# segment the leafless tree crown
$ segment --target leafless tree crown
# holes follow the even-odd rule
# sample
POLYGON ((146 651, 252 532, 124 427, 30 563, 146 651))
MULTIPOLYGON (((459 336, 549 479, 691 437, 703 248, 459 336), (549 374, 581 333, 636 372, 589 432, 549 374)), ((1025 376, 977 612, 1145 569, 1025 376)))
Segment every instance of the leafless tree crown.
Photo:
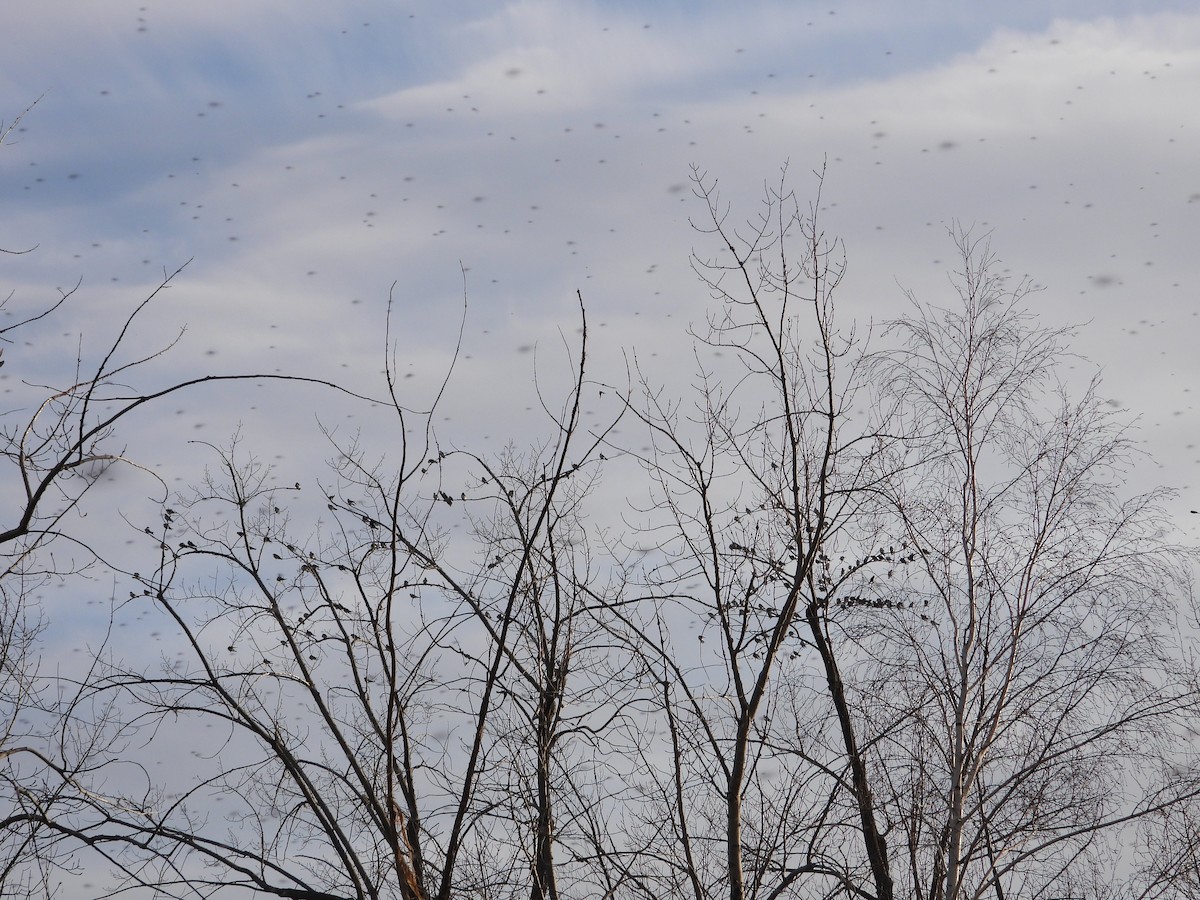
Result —
MULTIPOLYGON (((1198 698, 1194 665, 1179 636, 1190 602, 1190 551, 1174 544, 1163 493, 1129 496, 1124 483, 1138 453, 1124 423, 1098 400, 1097 383, 1063 384, 1071 332, 1042 326, 1024 303, 1029 286, 1001 278, 986 239, 954 231, 960 264, 944 307, 910 297, 907 313, 869 335, 834 313, 847 263, 841 243, 822 231, 819 172, 813 203, 801 205, 783 174, 746 225, 730 212, 711 177, 694 172, 702 243, 693 265, 713 304, 695 330, 692 390, 676 396, 632 365, 625 385, 607 386, 592 372, 586 307, 568 378, 538 385, 547 427, 529 446, 463 447, 435 429, 437 407, 418 413, 402 402, 389 317, 382 426, 368 440, 324 432, 331 460, 326 474, 290 483, 238 439, 211 447, 213 466, 190 490, 164 498, 154 521, 130 524, 146 555, 112 600, 112 623, 142 614, 175 637, 177 653, 155 660, 111 636, 77 672, 38 668, 40 617, 30 588, 46 578, 79 577, 49 552, 90 485, 86 472, 129 456, 115 450, 115 428, 140 406, 218 375, 132 393, 121 383, 154 355, 121 361, 133 314, 98 365, 83 365, 20 424, 3 426, 6 490, 21 498, 0 536, 0 700, 3 716, 0 884, 9 892, 47 896, 82 871, 109 895, 191 898, 261 896, 309 900, 608 897, 755 900, 801 897, 941 900, 1196 895, 1194 780, 1188 737, 1198 698)), ((81 554, 79 566, 116 565, 81 554)))

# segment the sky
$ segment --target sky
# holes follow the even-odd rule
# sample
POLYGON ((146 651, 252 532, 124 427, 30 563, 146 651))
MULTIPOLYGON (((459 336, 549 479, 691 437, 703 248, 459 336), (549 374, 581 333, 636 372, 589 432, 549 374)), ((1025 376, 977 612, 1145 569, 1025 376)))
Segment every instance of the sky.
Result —
MULTIPOLYGON (((1198 421, 1200 310, 1200 14, 1191 2, 766 2, 276 0, 182 2, 58 0, 7 6, 0 66, 0 123, 24 114, 0 150, 0 248, 32 252, 0 256, 0 295, 13 322, 76 288, 67 305, 7 346, 0 386, 6 410, 29 408, 43 385, 69 380, 77 353, 97 361, 129 313, 169 273, 186 266, 138 320, 129 354, 180 341, 144 374, 147 385, 210 373, 277 372, 335 380, 367 396, 381 396, 388 298, 404 401, 420 408, 435 396, 464 335, 438 428, 451 443, 524 444, 541 428, 535 386, 562 392, 585 303, 594 378, 618 383, 632 357, 665 383, 684 389, 692 366, 687 325, 702 322, 710 301, 688 260, 721 249, 689 224, 706 213, 691 191, 694 171, 717 183, 735 218, 749 219, 782 170, 804 205, 815 201, 826 233, 843 241, 849 268, 838 295, 839 316, 865 328, 906 313, 906 291, 931 304, 952 304, 955 223, 988 234, 1004 269, 1039 286, 1028 302, 1048 325, 1080 325, 1072 345, 1081 379, 1101 371, 1103 399, 1128 415, 1151 458, 1138 463, 1131 487, 1170 486, 1180 494, 1168 509, 1193 540, 1200 535, 1200 425, 1198 421)), ((370 403, 269 385, 192 391, 130 422, 120 438, 173 488, 196 481, 212 455, 194 440, 225 443, 237 427, 286 483, 311 477, 328 452, 314 421, 345 435, 370 424, 370 403)), ((110 506, 155 493, 149 481, 118 474, 91 499, 110 506)))
MULTIPOLYGON (((1106 399, 1130 411, 1160 466, 1152 479, 1191 493, 1198 457, 1193 392, 1200 366, 1195 236, 1200 225, 1200 173, 1195 164, 1200 83, 1200 17, 1185 3, 1008 3, 987 8, 942 3, 336 2, 61 2, 6 11, 9 41, 0 64, 0 116, 7 123, 36 101, 0 151, 0 247, 37 250, 0 261, 10 315, 33 309, 79 282, 71 303, 47 323, 7 378, 52 372, 79 344, 97 353, 120 320, 165 274, 188 263, 137 333, 150 344, 187 327, 159 374, 270 370, 338 379, 378 396, 384 314, 391 285, 400 364, 415 400, 439 387, 467 304, 463 351, 447 403, 447 416, 491 435, 534 401, 528 388, 539 351, 544 372, 578 325, 577 290, 589 312, 598 377, 619 375, 626 353, 689 355, 685 326, 703 318, 708 296, 689 269, 690 252, 719 250, 688 224, 704 209, 691 193, 692 166, 716 181, 736 217, 749 218, 783 166, 803 203, 814 198, 821 168, 822 225, 844 242, 850 269, 838 300, 843 320, 883 322, 906 311, 905 290, 928 302, 949 302, 954 222, 987 233, 1004 267, 1044 288, 1029 303, 1050 324, 1084 324, 1073 347, 1103 369, 1106 399)), ((175 440, 167 421, 216 441, 263 418, 218 392, 192 395, 140 440, 175 440)), ((274 412, 296 413, 296 436, 311 426, 312 409, 266 388, 274 412)))
MULTIPOLYGON (((0 61, 0 121, 13 127, 0 151, 0 248, 32 252, 0 256, 5 321, 19 321, 73 288, 69 302, 6 349, 0 392, 10 410, 31 409, 49 385, 100 359, 127 316, 168 274, 185 267, 138 317, 121 360, 179 342, 142 372, 139 388, 210 373, 280 373, 333 380, 369 397, 382 397, 388 301, 403 403, 427 408, 455 366, 437 417, 441 438, 457 446, 525 445, 548 433, 536 391, 562 394, 578 339, 581 297, 589 321, 591 377, 620 384, 632 359, 675 394, 686 392, 693 366, 688 326, 702 323, 711 303, 689 260, 721 249, 691 225, 706 216, 690 179, 715 181, 734 221, 750 219, 783 171, 803 206, 818 201, 821 226, 844 246, 849 268, 837 297, 840 320, 864 332, 909 310, 906 293, 931 304, 953 304, 954 226, 987 235, 1004 271, 1037 287, 1027 304, 1048 326, 1079 325, 1066 366, 1082 380, 1100 372, 1103 400, 1127 415, 1149 456, 1136 464, 1131 490, 1163 485, 1180 492, 1169 511, 1193 539, 1197 537, 1200 338, 1200 170, 1195 161, 1200 128, 1200 15, 1186 3, 1011 2, 986 8, 947 3, 386 2, 309 0, 183 3, 61 1, 6 10, 7 43, 0 61)), ((349 398, 262 383, 188 391, 128 421, 118 437, 131 456, 175 490, 195 482, 234 432, 288 484, 313 477, 331 451, 317 424, 345 438, 379 420, 378 408, 349 398)), ((92 500, 136 520, 131 504, 161 491, 135 470, 111 471, 92 500)))

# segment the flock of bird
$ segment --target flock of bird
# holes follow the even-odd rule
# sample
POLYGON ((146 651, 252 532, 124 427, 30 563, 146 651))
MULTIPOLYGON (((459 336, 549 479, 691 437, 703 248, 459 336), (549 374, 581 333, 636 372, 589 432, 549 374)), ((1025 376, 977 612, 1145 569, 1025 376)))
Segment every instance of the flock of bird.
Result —
MULTIPOLYGON (((691 228, 707 215, 694 194, 690 166, 719 186, 732 222, 752 219, 784 163, 803 210, 818 194, 822 226, 845 241, 849 264, 840 307, 845 320, 882 321, 905 311, 904 288, 931 302, 946 304, 954 251, 944 231, 957 220, 993 234, 993 247, 1008 266, 1046 287, 1030 301, 1052 322, 1087 322, 1077 348, 1106 368, 1109 402, 1141 415, 1161 480, 1187 491, 1198 459, 1194 400, 1197 267, 1190 247, 1200 215, 1200 186, 1194 167, 1200 56, 1182 36, 1200 33, 1200 19, 1180 14, 1090 21, 932 19, 872 24, 855 3, 705 13, 566 5, 491 6, 476 19, 430 6, 402 12, 380 4, 368 19, 340 3, 264 34, 238 24, 142 2, 126 27, 110 26, 85 62, 4 75, 0 114, 9 119, 45 91, 0 152, 5 223, 0 245, 38 244, 37 252, 5 263, 12 311, 83 279, 69 312, 31 334, 39 349, 101 348, 115 318, 189 257, 141 339, 161 345, 186 323, 184 341, 164 359, 168 375, 220 370, 319 375, 379 397, 388 296, 398 374, 415 407, 430 402, 451 363, 463 314, 463 338, 440 426, 463 443, 515 438, 541 415, 533 383, 561 377, 579 328, 576 289, 587 307, 596 378, 619 380, 627 352, 664 380, 685 391, 692 359, 687 324, 701 322, 710 299, 689 268, 689 256, 718 257, 721 243, 691 228)), ((195 395, 164 411, 169 442, 200 436, 220 443, 238 425, 278 439, 264 452, 290 484, 325 453, 307 440, 313 413, 264 385, 248 395, 195 395)), ((368 428, 369 406, 321 409, 326 424, 368 428)), ((67 47, 93 41, 86 18, 55 35, 67 47)), ((44 36, 46 13, 29 9, 11 27, 44 36)), ((195 480, 195 455, 171 471, 173 485, 195 480)), ((175 456, 151 434, 144 436, 149 455, 175 456)))
MULTIPOLYGON (((545 434, 544 400, 560 401, 579 354, 581 296, 587 317, 591 377, 620 385, 633 362, 671 396, 687 396, 696 362, 688 326, 701 327, 712 302, 690 263, 722 256, 692 178, 718 185, 726 228, 747 235, 784 166, 802 212, 815 211, 827 236, 844 241, 849 267, 838 296, 840 321, 863 332, 908 310, 905 292, 939 306, 953 302, 954 247, 946 231, 958 224, 986 233, 1015 281, 1027 275, 1040 288, 1028 302, 1050 325, 1081 324, 1073 348, 1105 370, 1104 401, 1136 421, 1157 464, 1138 467, 1136 489, 1163 483, 1181 492, 1170 511, 1197 538, 1200 438, 1193 386, 1200 382, 1200 259, 1193 246, 1199 230, 1200 16, 1143 9, 1141 17, 1050 21, 1036 4, 974 12, 957 4, 880 22, 885 6, 751 3, 699 10, 688 4, 487 3, 483 4, 397 3, 257 4, 141 3, 78 5, 73 19, 49 3, 5 11, 5 57, 0 59, 0 129, 33 103, 0 149, 0 248, 33 252, 0 256, 0 328, 79 286, 60 312, 23 330, 0 372, 0 412, 28 413, 48 386, 72 379, 77 354, 96 364, 135 305, 190 259, 137 324, 123 359, 178 343, 146 369, 147 384, 234 371, 327 378, 369 398, 387 395, 382 370, 391 363, 402 403, 426 409, 454 369, 434 422, 446 444, 492 451, 545 434)), ((288 485, 324 479, 331 446, 315 425, 380 455, 395 446, 394 420, 372 403, 268 382, 191 391, 127 425, 117 438, 172 491, 194 485, 234 433, 288 485)), ((48 582, 38 600, 72 600, 72 616, 54 617, 47 652, 64 671, 85 665, 108 625, 115 579, 77 599, 78 581, 48 582)), ((115 555, 140 553, 156 479, 113 466, 90 499, 129 521, 97 516, 79 526, 105 532, 115 555)), ((115 618, 111 642, 179 659, 185 652, 151 605, 115 618)), ((588 396, 600 420, 614 396, 588 396)))

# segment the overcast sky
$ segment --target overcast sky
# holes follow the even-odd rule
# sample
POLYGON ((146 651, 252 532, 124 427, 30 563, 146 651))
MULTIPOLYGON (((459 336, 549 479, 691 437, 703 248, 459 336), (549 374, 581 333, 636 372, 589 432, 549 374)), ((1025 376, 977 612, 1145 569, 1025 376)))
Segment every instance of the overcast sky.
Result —
MULTIPOLYGON (((0 282, 15 316, 81 283, 69 306, 7 354, 7 390, 22 378, 61 379, 79 341, 94 355, 162 275, 192 260, 137 333, 140 346, 157 346, 186 324, 184 340, 158 367, 155 378, 207 372, 274 371, 336 378, 378 396, 384 310, 394 281, 399 364, 414 406, 432 397, 452 352, 466 291, 464 351, 446 407, 445 436, 524 441, 520 413, 533 404, 532 369, 553 373, 578 322, 575 293, 581 290, 592 324, 597 378, 619 379, 624 353, 687 360, 686 324, 702 320, 709 299, 687 266, 690 252, 719 250, 688 224, 705 210, 689 191, 692 165, 718 181, 737 218, 753 216, 764 187, 788 164, 790 184, 807 203, 824 165, 823 226, 844 241, 850 269, 838 299, 843 320, 881 321, 905 312, 905 289, 930 302, 951 303, 952 223, 992 232, 992 247, 1008 269, 1044 287, 1029 303, 1051 324, 1084 323, 1075 348, 1104 370, 1104 398, 1135 416, 1160 467, 1144 466, 1138 478, 1179 488, 1181 521, 1194 530, 1197 504, 1200 269, 1200 16, 1189 2, 836 3, 478 2, 60 0, 6 6, 0 70, 0 116, 6 124, 37 100, 0 152, 0 248, 37 250, 0 259, 0 282)), ((144 459, 159 467, 181 460, 183 438, 223 441, 241 420, 290 482, 327 451, 311 442, 313 410, 300 396, 261 387, 258 394, 197 393, 137 424, 144 459)), ((364 408, 321 408, 325 423, 362 416, 364 408)))
MULTIPOLYGON (((1162 483, 1181 491, 1172 512, 1195 539, 1200 502, 1200 352, 1200 15, 1192 2, 785 2, 270 0, 49 0, 5 4, 0 72, 0 119, 6 125, 37 100, 0 150, 0 248, 34 252, 0 258, 0 293, 12 318, 39 309, 78 282, 72 302, 5 351, 5 410, 33 395, 19 381, 66 381, 82 334, 84 355, 96 359, 130 310, 169 272, 192 260, 136 331, 137 348, 158 348, 186 326, 182 342, 148 374, 149 383, 213 372, 279 372, 333 378, 374 396, 383 394, 384 314, 393 282, 398 363, 407 402, 419 407, 433 396, 453 352, 466 293, 463 351, 440 426, 447 441, 528 442, 534 365, 552 389, 578 325, 577 290, 589 309, 596 379, 621 380, 626 352, 686 385, 687 323, 703 321, 709 298, 688 267, 690 253, 720 250, 688 224, 705 210, 690 192, 692 165, 718 181, 737 218, 749 217, 783 166, 803 203, 816 196, 815 170, 825 168, 820 211, 826 232, 843 239, 850 268, 837 300, 843 321, 880 322, 906 312, 905 289, 932 303, 952 303, 953 222, 988 233, 1004 267, 1042 287, 1029 303, 1051 325, 1082 324, 1075 348, 1104 372, 1103 398, 1135 419, 1157 464, 1140 466, 1137 488, 1162 483)), ((175 486, 197 478, 204 460, 186 440, 226 441, 239 422, 285 483, 310 479, 328 447, 315 438, 314 411, 327 426, 355 428, 370 417, 368 406, 269 387, 192 393, 131 424, 124 438, 175 486)), ((121 503, 152 491, 139 481, 118 483, 97 499, 121 503)))

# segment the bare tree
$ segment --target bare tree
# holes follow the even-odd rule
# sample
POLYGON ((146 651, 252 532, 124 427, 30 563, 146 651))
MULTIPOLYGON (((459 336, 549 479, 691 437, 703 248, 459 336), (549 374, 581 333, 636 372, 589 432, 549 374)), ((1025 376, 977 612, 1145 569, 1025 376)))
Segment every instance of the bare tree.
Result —
POLYGON ((882 455, 892 441, 885 418, 852 420, 868 386, 863 341, 835 324, 834 299, 846 266, 840 244, 826 238, 818 223, 819 195, 806 213, 784 179, 766 191, 761 212, 742 228, 732 224, 714 183, 695 172, 696 193, 706 206, 707 223, 696 228, 722 246, 720 257, 696 256, 694 267, 718 304, 698 338, 698 386, 693 406, 662 400, 662 391, 647 387, 636 411, 654 440, 642 463, 654 486, 657 506, 646 513, 643 540, 656 549, 645 587, 657 603, 628 620, 630 639, 658 681, 666 748, 649 748, 648 858, 661 861, 652 895, 739 900, 834 892, 890 899, 892 879, 854 714, 840 669, 838 641, 829 632, 827 610, 833 587, 826 572, 832 548, 869 543, 875 522, 863 516, 864 500, 876 489, 882 455))
MULTIPOLYGON (((871 345, 834 316, 846 259, 819 226, 820 195, 804 210, 782 176, 748 226, 734 226, 712 180, 694 173, 715 253, 694 258, 716 306, 695 338, 696 390, 688 404, 638 374, 636 392, 590 382, 586 314, 563 397, 541 397, 548 424, 543 442, 492 452, 457 446, 433 428, 442 394, 418 411, 400 398, 389 322, 383 428, 348 440, 326 431, 332 466, 323 479, 272 470, 234 439, 195 489, 164 502, 158 521, 136 525, 156 561, 131 572, 114 616, 153 615, 178 641, 158 662, 115 640, 68 694, 76 720, 94 722, 83 765, 58 768, 56 812, 27 819, 46 835, 82 848, 72 863, 103 858, 118 878, 112 890, 194 898, 247 893, 298 900, 617 897, 758 900, 792 897, 947 900, 1095 895, 1121 844, 1161 817, 1188 833, 1187 725, 1197 712, 1197 676, 1178 643, 1177 619, 1190 598, 1188 551, 1173 544, 1161 492, 1121 499, 1135 447, 1091 382, 1076 401, 1057 378, 1071 332, 1044 328, 1022 307, 1027 287, 1007 288, 985 243, 958 236, 962 263, 954 302, 947 310, 917 304, 871 345), (583 425, 602 395, 615 396, 646 441, 583 425), (624 528, 604 529, 595 500, 627 500, 624 528)), ((80 420, 121 367, 107 360, 52 407, 80 420)), ((45 462, 99 458, 93 427, 76 426, 45 462)), ((1187 885, 1188 872, 1157 844, 1155 886, 1187 885)), ((104 429, 135 407, 200 379, 155 393, 117 394, 104 429)), ((1113 896, 1160 896, 1132 875, 1113 896)))
MULTIPOLYGON (((1148 828, 1143 829, 1143 839, 1139 848, 1138 865, 1135 878, 1139 889, 1133 895, 1139 900, 1165 900, 1169 898, 1192 900, 1200 896, 1200 817, 1198 813, 1197 802, 1181 804, 1152 817, 1148 828)), ((1194 764, 1177 764, 1170 773, 1172 778, 1189 783, 1195 788, 1197 775, 1194 764)))
MULTIPOLYGON (((54 690, 51 680, 41 669, 40 637, 48 621, 37 597, 47 586, 85 576, 97 563, 87 539, 69 528, 101 472, 111 465, 131 462, 117 443, 114 426, 146 399, 129 396, 125 381, 132 372, 169 349, 118 362, 136 317, 174 277, 172 273, 130 315, 93 369, 86 370, 81 352, 66 386, 27 385, 26 396, 35 396, 33 410, 9 409, 0 428, 0 463, 9 521, 0 527, 0 761, 0 804, 0 887, 6 891, 50 893, 50 871, 63 860, 56 834, 44 827, 82 786, 77 777, 95 767, 103 768, 113 747, 105 730, 106 710, 81 710, 54 690)), ((0 331, 0 340, 8 343, 70 302, 74 289, 0 331)))
POLYGON ((947 310, 920 306, 889 329, 891 345, 868 353, 834 328, 832 298, 843 268, 816 226, 818 204, 804 217, 785 188, 768 191, 764 214, 742 230, 729 225, 714 187, 696 178, 724 257, 698 266, 720 306, 705 332, 697 402, 688 410, 647 389, 639 414, 656 439, 644 465, 659 489, 644 534, 660 557, 646 580, 654 615, 629 622, 629 634, 658 680, 668 750, 649 748, 651 816, 643 823, 662 895, 772 897, 794 892, 930 898, 1076 896, 1129 866, 1116 851, 1149 818, 1184 804, 1195 787, 1167 774, 1188 745, 1180 738, 1200 699, 1195 672, 1177 637, 1191 597, 1188 550, 1173 543, 1162 491, 1123 499, 1135 449, 1125 427, 1098 399, 1095 381, 1074 401, 1057 377, 1070 332, 1044 328, 1023 307, 1027 286, 1008 291, 986 244, 958 234, 962 262, 956 303, 947 310))
POLYGON ((623 743, 637 741, 623 686, 630 680, 601 620, 618 589, 597 566, 583 511, 597 467, 603 433, 589 435, 582 427, 587 319, 566 400, 546 402, 551 436, 540 447, 485 456, 444 445, 431 427, 437 405, 418 413, 400 403, 389 355, 393 454, 387 458, 327 433, 332 449, 330 481, 284 486, 236 444, 217 451, 220 466, 192 494, 171 501, 152 533, 160 560, 153 574, 138 575, 129 607, 152 607, 181 636, 186 652, 156 669, 114 658, 103 677, 79 685, 80 694, 125 709, 121 732, 143 748, 129 758, 147 773, 137 790, 126 790, 123 816, 96 805, 70 822, 71 837, 108 858, 130 884, 152 887, 162 896, 203 896, 231 887, 286 898, 559 897, 564 866, 575 884, 605 880, 606 861, 586 853, 607 795, 620 790, 608 775, 623 743), (165 782, 150 776, 155 755, 177 735, 167 721, 204 736, 205 725, 217 726, 209 764, 165 782))
POLYGON ((1023 305, 1028 285, 1008 286, 985 241, 958 232, 957 302, 945 310, 913 302, 913 313, 891 326, 900 343, 878 359, 878 381, 904 423, 906 441, 896 445, 880 513, 913 564, 888 571, 889 578, 846 585, 873 602, 855 604, 866 677, 855 689, 887 827, 901 839, 908 889, 918 898, 1032 897, 1073 894, 1116 834, 1131 834, 1130 823, 1177 804, 1193 789, 1164 779, 1184 726, 1197 712, 1196 680, 1178 641, 1180 618, 1191 602, 1187 555, 1172 543, 1161 491, 1126 498, 1125 484, 1138 453, 1125 425, 1100 401, 1095 379, 1074 400, 1060 379, 1069 331, 1041 327, 1023 305))
MULTIPOLYGON (((129 452, 119 429, 128 420, 167 397, 210 383, 240 380, 302 382, 338 390, 331 382, 276 374, 206 375, 164 383, 154 380, 154 364, 177 344, 178 337, 146 350, 139 347, 138 320, 182 272, 183 265, 163 278, 116 326, 107 342, 92 334, 80 339, 77 354, 46 384, 30 382, 21 357, 0 361, 25 377, 13 403, 0 414, 0 494, 4 499, 4 521, 0 521, 0 894, 52 894, 55 867, 70 866, 71 820, 82 810, 99 809, 122 816, 127 807, 103 785, 124 754, 123 729, 111 705, 65 689, 62 682, 42 665, 40 640, 50 616, 37 597, 48 586, 76 580, 85 582, 109 567, 98 557, 94 534, 81 526, 93 487, 112 466, 128 466, 150 474, 148 462, 129 452)), ((0 343, 9 344, 70 307, 79 284, 0 330, 0 343)), ((86 684, 97 672, 95 658, 72 674, 86 684)), ((0 145, 9 136, 26 111, 0 130, 0 145)), ((100 632, 87 650, 102 654, 106 639, 100 632)), ((119 510, 105 509, 106 518, 119 522, 119 510)), ((35 248, 0 252, 20 256, 35 248)))

